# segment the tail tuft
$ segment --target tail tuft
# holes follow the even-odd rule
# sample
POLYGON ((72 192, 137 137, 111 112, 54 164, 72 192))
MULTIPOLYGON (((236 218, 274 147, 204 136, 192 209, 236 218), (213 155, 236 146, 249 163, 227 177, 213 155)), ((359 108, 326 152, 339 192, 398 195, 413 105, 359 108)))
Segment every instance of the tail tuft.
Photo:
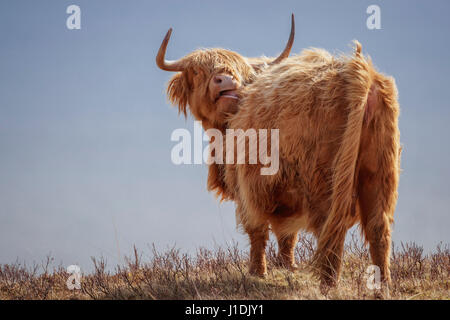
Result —
POLYGON ((353 40, 353 44, 354 42, 356 52, 355 53, 356 55, 360 55, 362 51, 362 46, 357 40, 353 40))

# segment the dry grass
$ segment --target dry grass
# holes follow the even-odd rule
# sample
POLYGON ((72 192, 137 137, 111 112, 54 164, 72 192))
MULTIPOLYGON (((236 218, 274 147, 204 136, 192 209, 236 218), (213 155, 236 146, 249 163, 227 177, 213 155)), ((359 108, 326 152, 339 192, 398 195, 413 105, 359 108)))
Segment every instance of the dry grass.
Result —
MULTIPOLYGON (((366 288, 367 275, 365 271, 370 262, 368 251, 354 237, 346 246, 342 276, 338 287, 329 291, 326 297, 320 293, 318 282, 311 271, 310 262, 316 245, 310 237, 301 237, 296 252, 296 258, 300 268, 294 273, 276 267, 276 245, 270 244, 267 250, 268 262, 268 278, 261 279, 250 276, 247 271, 247 254, 239 250, 236 245, 225 248, 218 248, 214 250, 200 249, 192 256, 181 253, 179 249, 174 248, 159 253, 154 247, 150 261, 142 261, 140 253, 135 249, 133 258, 127 259, 126 266, 117 266, 114 272, 107 271, 105 259, 93 259, 95 270, 92 274, 82 274, 81 290, 67 290, 66 281, 69 276, 63 267, 53 268, 50 272, 51 258, 47 258, 43 265, 30 267, 17 263, 10 265, 0 265, 0 299, 374 299, 374 292, 366 288)), ((422 248, 412 243, 393 248, 391 263, 392 282, 391 291, 391 299, 449 299, 450 249, 446 246, 439 245, 432 254, 424 255, 422 248)))

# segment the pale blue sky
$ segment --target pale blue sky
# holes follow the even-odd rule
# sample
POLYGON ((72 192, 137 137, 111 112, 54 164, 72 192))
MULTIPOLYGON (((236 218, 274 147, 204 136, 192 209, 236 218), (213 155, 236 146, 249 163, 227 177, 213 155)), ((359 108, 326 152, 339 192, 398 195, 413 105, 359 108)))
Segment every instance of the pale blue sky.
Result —
POLYGON ((281 50, 288 36, 291 12, 296 16, 296 36, 293 52, 312 46, 321 47, 336 53, 350 51, 351 39, 358 39, 380 70, 395 77, 398 85, 401 107, 400 128, 404 146, 399 197, 393 236, 395 241, 415 241, 429 249, 441 241, 450 242, 449 230, 450 126, 450 108, 448 100, 450 2, 446 1, 272 1, 61 1, 37 1, 0 1, 0 263, 41 261, 48 252, 65 265, 78 264, 85 269, 90 267, 90 257, 104 255, 112 265, 118 262, 118 245, 122 254, 129 253, 133 244, 149 253, 146 246, 154 242, 159 249, 175 244, 183 250, 191 251, 200 246, 212 247, 236 239, 245 249, 246 239, 235 230, 233 203, 219 204, 206 189, 207 165, 175 166, 170 160, 170 152, 175 143, 169 140, 175 128, 193 128, 193 119, 183 120, 166 101, 165 86, 171 74, 157 69, 153 59, 168 27, 174 28, 167 58, 175 59, 199 47, 225 47, 247 56, 274 55, 281 50), (366 29, 366 9, 371 3, 381 6, 382 30, 366 29), (82 30, 66 29, 66 7, 74 3, 81 7, 82 30))

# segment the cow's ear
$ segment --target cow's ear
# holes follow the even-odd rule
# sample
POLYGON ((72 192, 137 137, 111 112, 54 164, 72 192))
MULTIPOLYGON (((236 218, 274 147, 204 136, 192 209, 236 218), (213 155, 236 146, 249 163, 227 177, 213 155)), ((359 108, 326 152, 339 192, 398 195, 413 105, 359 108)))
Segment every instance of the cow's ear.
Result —
POLYGON ((188 92, 188 86, 187 82, 184 78, 182 73, 178 73, 168 82, 167 93, 168 97, 172 104, 178 106, 179 112, 184 114, 187 118, 187 114, 188 92))
POLYGON ((253 58, 247 58, 248 62, 252 68, 255 73, 259 73, 266 69, 268 67, 268 63, 270 60, 270 59, 264 56, 263 57, 253 58))
POLYGON ((262 63, 254 64, 251 65, 253 69, 255 72, 256 73, 260 73, 268 67, 268 64, 267 64, 263 62, 262 63))

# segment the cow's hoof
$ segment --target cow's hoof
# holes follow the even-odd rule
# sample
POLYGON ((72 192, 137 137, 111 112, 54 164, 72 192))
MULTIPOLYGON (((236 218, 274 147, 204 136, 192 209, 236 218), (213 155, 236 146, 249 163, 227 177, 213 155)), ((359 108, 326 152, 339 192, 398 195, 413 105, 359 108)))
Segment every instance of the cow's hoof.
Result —
POLYGON ((380 289, 374 291, 374 299, 379 300, 386 300, 391 298, 390 293, 389 286, 384 283, 383 283, 380 289))
POLYGON ((268 274, 266 273, 268 272, 263 272, 265 273, 258 273, 252 274, 252 275, 261 279, 266 279, 268 274))
POLYGON ((277 265, 279 267, 293 272, 298 270, 299 268, 298 264, 294 263, 279 261, 277 265))
POLYGON ((322 295, 327 296, 328 293, 331 288, 329 285, 323 282, 321 282, 319 288, 322 295))
POLYGON ((298 264, 294 263, 293 264, 283 265, 283 269, 284 268, 288 270, 293 272, 299 269, 299 268, 298 264))
POLYGON ((257 268, 250 268, 249 273, 251 275, 263 279, 267 277, 267 271, 265 269, 257 268))
POLYGON ((320 280, 320 292, 324 295, 326 296, 330 290, 331 289, 335 287, 336 287, 337 282, 333 279, 327 278, 320 280))

